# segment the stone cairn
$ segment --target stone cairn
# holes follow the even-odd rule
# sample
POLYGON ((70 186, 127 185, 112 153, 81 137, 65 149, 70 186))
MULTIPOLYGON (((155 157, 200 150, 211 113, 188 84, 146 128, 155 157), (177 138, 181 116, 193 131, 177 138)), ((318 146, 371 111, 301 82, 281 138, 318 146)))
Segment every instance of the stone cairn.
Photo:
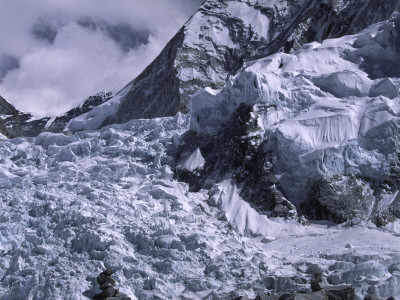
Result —
POLYGON ((115 287, 116 283, 115 279, 110 276, 114 273, 113 272, 109 270, 105 270, 97 276, 97 281, 100 286, 101 293, 94 295, 93 300, 100 300, 104 299, 111 300, 131 300, 131 298, 122 293, 120 293, 118 289, 115 287))

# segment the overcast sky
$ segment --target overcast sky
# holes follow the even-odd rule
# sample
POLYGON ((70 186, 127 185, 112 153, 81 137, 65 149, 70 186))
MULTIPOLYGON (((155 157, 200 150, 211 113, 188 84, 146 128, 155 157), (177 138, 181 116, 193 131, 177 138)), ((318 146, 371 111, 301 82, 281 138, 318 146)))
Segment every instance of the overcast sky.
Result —
POLYGON ((142 71, 157 55, 168 41, 203 2, 203 0, 0 0, 0 94, 20 110, 33 113, 37 117, 57 115, 64 112, 80 103, 87 97, 101 91, 111 91, 116 92, 142 71))

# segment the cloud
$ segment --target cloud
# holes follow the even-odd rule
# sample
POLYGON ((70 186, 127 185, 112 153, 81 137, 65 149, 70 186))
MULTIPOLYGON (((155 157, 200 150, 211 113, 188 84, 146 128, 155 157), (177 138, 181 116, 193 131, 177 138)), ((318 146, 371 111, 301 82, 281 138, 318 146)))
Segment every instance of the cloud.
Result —
POLYGON ((1 56, 0 57, 0 84, 2 83, 3 79, 9 71, 15 69, 19 68, 19 59, 11 55, 3 55, 1 56))
POLYGON ((146 30, 138 30, 134 29, 131 25, 126 23, 122 23, 115 25, 109 24, 104 21, 95 21, 89 18, 77 21, 77 24, 83 27, 93 31, 99 30, 110 37, 114 42, 118 44, 122 51, 127 52, 138 47, 142 45, 148 44, 149 40, 150 32, 146 30))
POLYGON ((34 1, 16 0, 4 0, 0 12, 0 27, 8 30, 0 30, 0 39, 7 42, 0 45, 0 94, 22 111, 30 112, 37 116, 55 116, 77 105, 87 97, 103 90, 116 92, 141 72, 158 54, 168 41, 201 4, 202 0, 84 0, 38 0, 34 1))

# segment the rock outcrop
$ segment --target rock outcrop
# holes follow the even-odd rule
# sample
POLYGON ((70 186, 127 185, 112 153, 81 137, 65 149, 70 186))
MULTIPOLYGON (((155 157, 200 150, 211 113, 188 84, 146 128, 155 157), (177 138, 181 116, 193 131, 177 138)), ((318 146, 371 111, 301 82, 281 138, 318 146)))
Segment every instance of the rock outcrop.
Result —
MULTIPOLYGON (((311 43, 290 54, 279 53, 253 61, 237 75, 229 80, 222 90, 205 89, 193 96, 191 110, 191 128, 197 144, 205 155, 205 170, 217 170, 209 173, 201 186, 205 187, 212 179, 216 181, 231 176, 235 179, 244 199, 256 205, 260 211, 269 211, 271 216, 285 216, 286 213, 275 214, 274 204, 291 202, 311 219, 332 221, 337 223, 360 224, 369 220, 380 226, 393 221, 398 214, 399 134, 399 121, 400 103, 397 94, 378 88, 381 84, 393 85, 396 90, 400 89, 399 77, 391 77, 392 71, 385 68, 395 57, 399 57, 400 16, 394 13, 393 18, 370 27, 355 35, 325 41, 321 44, 311 43), (382 75, 364 66, 365 60, 376 61, 382 75), (210 142, 201 142, 208 136, 210 142)), ((190 144, 184 139, 186 151, 191 151, 190 144)), ((288 211, 293 211, 288 205, 279 205, 278 210, 286 206, 288 211)))
POLYGON ((118 289, 114 286, 116 286, 116 281, 110 276, 114 273, 113 272, 109 270, 105 270, 97 276, 97 282, 101 291, 100 293, 96 294, 93 298, 93 300, 99 300, 103 299, 112 300, 131 300, 131 298, 122 293, 120 293, 118 289))

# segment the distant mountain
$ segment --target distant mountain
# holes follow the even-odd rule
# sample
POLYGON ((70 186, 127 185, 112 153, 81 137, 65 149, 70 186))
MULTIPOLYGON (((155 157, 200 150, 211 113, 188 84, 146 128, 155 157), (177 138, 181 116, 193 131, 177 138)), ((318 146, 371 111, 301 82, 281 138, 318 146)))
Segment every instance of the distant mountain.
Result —
POLYGON ((198 90, 205 87, 216 89, 222 88, 229 77, 235 75, 243 66, 245 62, 280 51, 290 52, 309 42, 322 40, 356 33, 369 25, 388 18, 394 10, 399 7, 399 1, 395 0, 384 1, 374 0, 366 1, 356 0, 316 1, 312 0, 292 1, 248 1, 208 0, 174 37, 155 60, 135 79, 116 95, 113 105, 97 108, 86 117, 79 118, 78 122, 70 125, 74 130, 91 129, 114 123, 123 123, 132 119, 161 117, 174 115, 179 111, 187 114, 189 110, 191 96, 198 90))
POLYGON ((0 114, 5 115, 12 115, 17 113, 17 111, 14 106, 9 103, 1 96, 0 97, 0 114))
POLYGON ((36 136, 41 133, 45 126, 47 122, 50 118, 34 119, 32 115, 28 113, 24 113, 17 110, 14 106, 7 102, 4 98, 0 96, 0 133, 4 135, 9 138, 24 136, 33 137, 31 136, 36 136))
POLYGON ((80 105, 61 115, 55 118, 46 117, 39 119, 35 119, 31 114, 18 111, 14 106, 7 102, 4 98, 0 96, 0 133, 9 138, 13 138, 22 136, 33 137, 45 131, 54 132, 58 133, 66 130, 66 126, 70 120, 87 112, 112 98, 112 93, 108 92, 101 92, 84 100, 80 105))
POLYGON ((89 97, 80 104, 80 105, 57 117, 46 127, 46 131, 53 132, 61 132, 65 130, 67 125, 70 120, 83 114, 111 99, 114 95, 110 92, 101 92, 97 94, 89 97))

